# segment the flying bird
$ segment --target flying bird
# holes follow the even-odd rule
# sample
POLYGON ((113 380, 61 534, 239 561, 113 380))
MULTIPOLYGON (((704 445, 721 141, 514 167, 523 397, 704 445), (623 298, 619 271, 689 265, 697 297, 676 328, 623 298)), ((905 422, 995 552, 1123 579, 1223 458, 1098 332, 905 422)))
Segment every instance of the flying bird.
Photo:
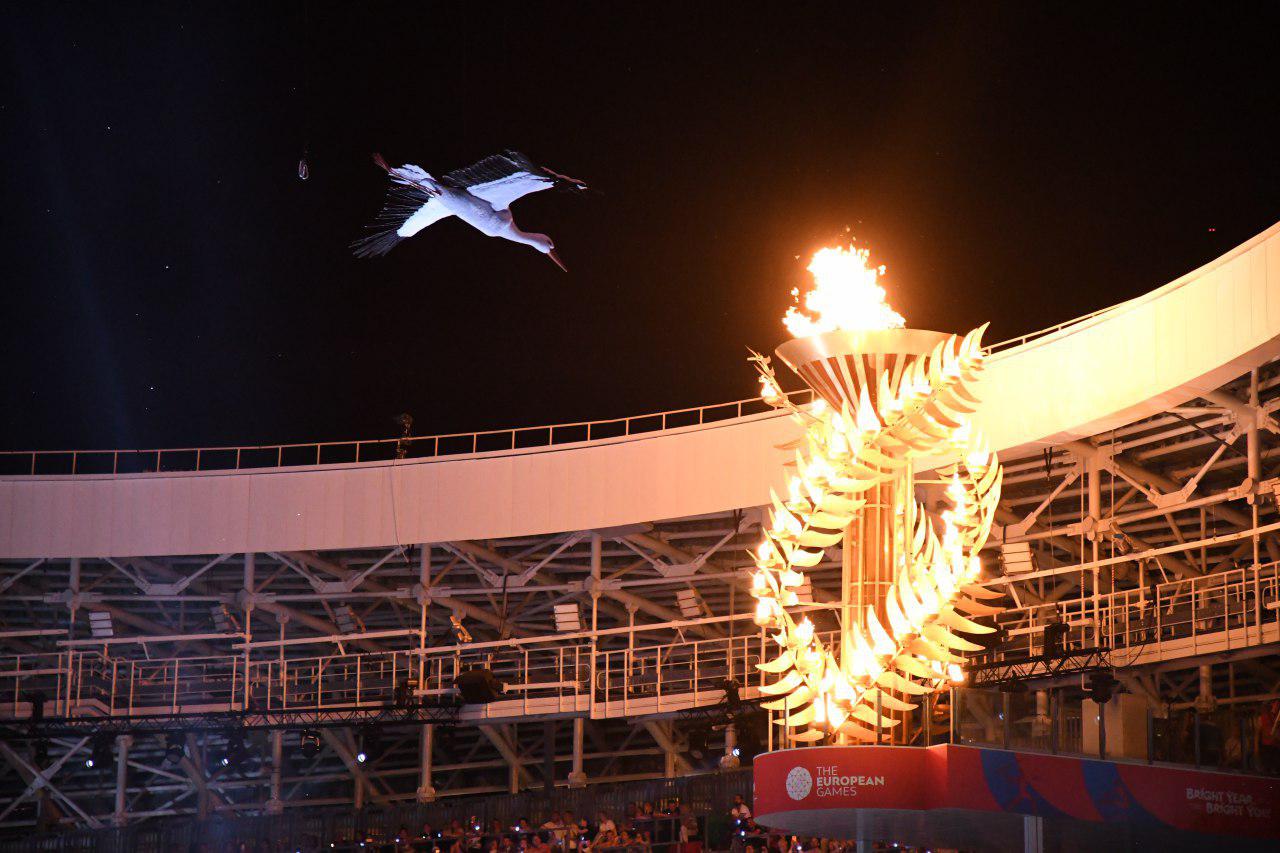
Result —
POLYGON ((537 165, 519 152, 508 150, 501 154, 487 157, 470 166, 452 171, 437 179, 417 165, 408 164, 391 168, 379 154, 374 154, 374 162, 388 173, 392 182, 385 205, 371 227, 372 233, 354 243, 353 250, 357 257, 372 257, 384 255, 400 242, 442 219, 455 215, 487 236, 499 237, 532 247, 545 254, 563 270, 567 270, 557 254, 552 240, 545 234, 522 231, 515 223, 509 208, 510 204, 525 195, 552 187, 581 191, 588 189, 585 183, 537 165))

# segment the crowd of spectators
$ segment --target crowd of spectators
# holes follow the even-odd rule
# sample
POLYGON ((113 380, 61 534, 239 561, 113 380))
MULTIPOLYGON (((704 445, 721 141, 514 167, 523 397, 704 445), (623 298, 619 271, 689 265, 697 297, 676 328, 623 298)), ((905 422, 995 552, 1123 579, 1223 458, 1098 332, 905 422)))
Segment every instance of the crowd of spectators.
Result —
POLYGON ((464 823, 455 819, 449 825, 436 827, 426 823, 416 831, 402 826, 396 833, 394 849, 398 851, 426 851, 430 853, 650 853, 657 846, 661 853, 701 853, 703 828, 687 807, 674 801, 670 803, 639 802, 630 804, 618 817, 602 811, 592 819, 568 811, 552 813, 540 822, 521 817, 508 827, 495 819, 486 828, 474 819, 464 823))

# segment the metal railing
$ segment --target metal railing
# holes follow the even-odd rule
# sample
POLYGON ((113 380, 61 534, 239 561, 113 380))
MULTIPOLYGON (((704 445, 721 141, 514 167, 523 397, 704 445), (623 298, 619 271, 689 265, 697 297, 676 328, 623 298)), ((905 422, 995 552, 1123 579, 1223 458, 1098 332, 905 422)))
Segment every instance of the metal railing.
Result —
POLYGON ((761 637, 757 634, 717 639, 689 641, 597 652, 595 672, 595 694, 599 715, 618 716, 671 710, 673 702, 685 707, 713 704, 723 701, 725 681, 733 680, 743 687, 760 682, 762 675, 754 664, 761 661, 761 637))
POLYGON ((754 666, 762 657, 762 639, 755 635, 595 651, 588 641, 565 642, 550 638, 544 643, 505 647, 408 649, 245 661, 242 655, 155 659, 111 657, 99 650, 69 650, 58 654, 0 657, 0 717, 21 718, 30 713, 31 694, 43 695, 46 715, 67 717, 199 714, 255 708, 270 711, 325 711, 383 707, 403 703, 407 690, 417 697, 452 697, 457 676, 469 668, 486 668, 508 689, 487 716, 590 709, 600 717, 654 712, 673 699, 681 708, 722 702, 726 680, 733 679, 745 688, 762 683, 763 675, 754 666))
MULTIPOLYGON (((16 476, 179 472, 310 466, 395 460, 403 451, 403 458, 417 459, 517 451, 572 443, 611 440, 721 422, 774 411, 757 397, 730 402, 620 418, 439 435, 328 442, 136 450, 0 451, 0 475, 16 476)), ((787 394, 800 405, 812 401, 815 392, 804 389, 787 394)))
MULTIPOLYGON (((430 458, 532 449, 562 444, 614 439, 730 420, 773 411, 757 397, 735 401, 618 418, 424 436, 321 442, 142 449, 0 451, 0 475, 19 476, 177 472, 292 467, 384 461, 400 458, 430 458)), ((1110 312, 1119 306, 1110 306, 1055 325, 990 345, 986 350, 988 354, 1010 349, 1110 312)), ((803 389, 787 393, 797 403, 811 402, 815 395, 811 389, 803 389)))
POLYGON ((1008 631, 1011 638, 984 658, 995 660, 1013 660, 1042 654, 1044 627, 1055 623, 1068 626, 1061 640, 1061 651, 1068 652, 1100 647, 1108 649, 1113 665, 1125 665, 1193 656, 1276 641, 1273 635, 1280 630, 1280 575, 1274 562, 1140 588, 1078 598, 1065 602, 1030 606, 1007 610, 997 617, 997 624, 1008 631))

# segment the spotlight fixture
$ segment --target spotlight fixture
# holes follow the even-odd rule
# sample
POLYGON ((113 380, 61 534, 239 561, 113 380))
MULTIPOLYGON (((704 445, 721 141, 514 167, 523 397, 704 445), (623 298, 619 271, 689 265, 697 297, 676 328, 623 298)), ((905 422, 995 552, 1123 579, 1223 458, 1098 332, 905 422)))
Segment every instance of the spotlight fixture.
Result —
POLYGON ((741 704, 740 691, 740 686, 736 680, 731 679, 727 679, 721 684, 724 691, 724 703, 731 708, 735 708, 741 704))
POLYGON ((462 623, 461 617, 455 612, 450 615, 450 620, 456 639, 459 644, 464 644, 472 642, 472 636, 462 623))
POLYGON ((335 621, 341 633, 351 634, 365 631, 365 626, 349 603, 338 604, 334 609, 335 621))
POLYGON ((1117 682, 1110 672, 1104 671, 1091 672, 1088 681, 1088 695, 1096 704, 1105 704, 1112 698, 1117 682))
POLYGON ((164 762, 171 764, 178 764, 186 754, 182 733, 174 732, 168 735, 167 740, 167 744, 164 755, 164 762))
POLYGON ((86 768, 107 768, 111 766, 113 757, 113 738, 105 733, 93 736, 91 752, 85 761, 86 768))
POLYGON ((230 633, 239 631, 239 624, 235 617, 224 603, 215 604, 211 609, 211 614, 215 628, 219 633, 230 633))
POLYGON ((303 730, 300 734, 300 751, 303 756, 307 758, 314 758, 320 751, 321 746, 319 733, 314 730, 303 730))
POLYGON ((227 767, 235 763, 239 763, 243 758, 245 753, 244 732, 238 728, 228 730, 225 734, 226 742, 224 750, 219 760, 221 766, 227 767))
POLYGON ((355 756, 357 762, 363 764, 380 751, 380 743, 381 735, 377 726, 368 725, 361 728, 358 739, 358 749, 355 756))

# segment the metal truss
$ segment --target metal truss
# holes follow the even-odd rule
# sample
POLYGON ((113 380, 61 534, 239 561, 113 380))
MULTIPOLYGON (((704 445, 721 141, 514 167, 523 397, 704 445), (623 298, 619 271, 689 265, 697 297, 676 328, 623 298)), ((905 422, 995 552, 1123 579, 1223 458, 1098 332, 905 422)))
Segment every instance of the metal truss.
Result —
MULTIPOLYGON (((23 799, 0 825, 24 832, 37 821, 82 826, 180 815, 268 813, 320 804, 395 803, 519 790, 551 781, 561 785, 667 777, 703 769, 676 728, 710 728, 712 756, 730 748, 722 682, 737 679, 745 708, 754 702, 762 638, 751 622, 748 549, 759 540, 759 509, 539 536, 301 552, 0 560, 0 757, 13 771, 0 776, 0 801, 23 799), (510 687, 490 708, 452 707, 453 678, 470 665, 488 667, 510 687), (249 757, 232 772, 215 761, 235 728, 259 734, 249 757), (115 738, 117 776, 83 764, 94 736, 115 738), (371 724, 381 730, 382 748, 367 764, 351 760, 362 728, 371 724), (298 729, 327 733, 316 755, 300 755, 298 729), (164 762, 169 735, 183 736, 187 764, 164 762), (35 702, 46 715, 34 728, 29 722, 35 702), (404 691, 426 703, 400 707, 404 691), (51 777, 25 795, 41 772, 51 777)), ((1001 458, 1007 474, 998 523, 984 558, 988 573, 1008 595, 1004 641, 968 670, 974 689, 1029 680, 1033 687, 1070 685, 1095 668, 1114 668, 1121 687, 1164 715, 1210 707, 1247 709, 1280 692, 1275 567, 1280 558, 1280 423, 1280 370, 1274 362, 1183 405, 1106 433, 1001 458), (1069 624, 1062 655, 1045 657, 1041 637, 1049 624, 1069 624)), ((808 612, 820 632, 836 629, 840 555, 834 548, 808 574, 808 612)), ((921 723, 904 717, 900 742, 913 742, 921 723)))
POLYGON ((370 708, 328 709, 283 709, 268 711, 241 711, 96 717, 57 717, 24 724, 0 724, 0 736, 11 741, 48 739, 58 737, 116 737, 134 735, 198 732, 225 732, 229 730, 263 730, 341 728, 356 726, 385 726, 420 724, 455 726, 458 721, 459 703, 391 706, 370 708))
POLYGON ((1055 656, 1039 655, 1020 660, 1003 660, 985 663, 974 663, 966 667, 967 683, 972 688, 996 687, 1017 682, 1025 682, 1043 679, 1054 679, 1110 669, 1108 650, 1094 648, 1078 650, 1055 656))

